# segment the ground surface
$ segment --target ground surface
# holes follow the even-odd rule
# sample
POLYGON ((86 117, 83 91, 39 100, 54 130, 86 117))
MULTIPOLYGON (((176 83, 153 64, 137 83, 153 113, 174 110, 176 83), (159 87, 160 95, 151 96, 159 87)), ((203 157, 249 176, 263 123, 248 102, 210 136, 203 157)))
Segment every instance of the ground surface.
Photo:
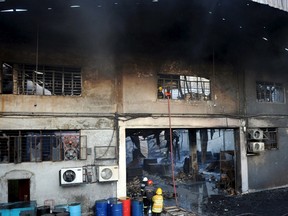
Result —
POLYGON ((248 215, 253 216, 288 216, 288 187, 283 189, 279 189, 257 192, 241 195, 231 196, 227 196, 215 195, 208 198, 207 202, 203 203, 201 210, 202 210, 202 213, 198 213, 198 215, 205 216, 244 216, 248 215))

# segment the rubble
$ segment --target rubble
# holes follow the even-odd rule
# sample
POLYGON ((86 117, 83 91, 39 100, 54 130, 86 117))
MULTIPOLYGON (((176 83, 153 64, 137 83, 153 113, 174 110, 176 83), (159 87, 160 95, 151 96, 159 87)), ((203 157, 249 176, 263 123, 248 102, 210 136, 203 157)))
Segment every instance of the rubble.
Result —
POLYGON ((141 182, 139 178, 138 177, 134 177, 131 181, 128 182, 126 188, 127 186, 127 193, 128 197, 135 198, 139 198, 141 195, 141 182))

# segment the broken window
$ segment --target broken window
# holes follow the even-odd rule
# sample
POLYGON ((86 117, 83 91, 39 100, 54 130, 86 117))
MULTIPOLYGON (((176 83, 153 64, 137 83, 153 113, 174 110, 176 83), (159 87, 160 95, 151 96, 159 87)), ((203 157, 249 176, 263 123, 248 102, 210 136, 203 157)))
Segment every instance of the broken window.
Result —
POLYGON ((269 82, 256 82, 256 87, 257 101, 260 102, 279 103, 284 103, 284 90, 283 85, 279 83, 269 82))
POLYGON ((211 87, 210 80, 206 78, 202 77, 194 76, 179 75, 175 75, 159 74, 158 77, 158 99, 166 98, 165 94, 170 92, 171 98, 177 100, 177 99, 184 100, 211 100, 211 87))
POLYGON ((33 95, 64 95, 77 96, 81 95, 82 84, 81 76, 81 72, 80 68, 76 68, 45 66, 37 66, 37 69, 35 69, 35 65, 21 64, 13 64, 3 63, 2 66, 2 81, 0 85, 0 93, 5 94, 33 95))
POLYGON ((79 131, 0 131, 0 163, 10 163, 31 162, 52 161, 75 160, 82 159, 86 159, 86 149, 87 145, 85 136, 81 136, 79 131))

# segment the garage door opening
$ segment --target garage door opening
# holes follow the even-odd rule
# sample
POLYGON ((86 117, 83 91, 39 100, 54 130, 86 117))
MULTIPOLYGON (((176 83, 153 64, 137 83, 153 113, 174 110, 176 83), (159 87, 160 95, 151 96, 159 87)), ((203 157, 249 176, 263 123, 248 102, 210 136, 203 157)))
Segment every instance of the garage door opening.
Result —
POLYGON ((26 201, 30 201, 30 179, 14 179, 12 180, 8 180, 8 202, 13 202, 26 201))
POLYGON ((236 157, 235 146, 237 142, 235 140, 235 134, 239 130, 224 128, 214 128, 172 129, 172 145, 170 145, 170 132, 168 128, 156 129, 126 129, 126 150, 127 184, 127 194, 132 197, 141 191, 137 185, 141 181, 144 176, 154 181, 154 186, 163 188, 166 203, 176 195, 173 190, 172 177, 172 173, 174 173, 177 191, 177 197, 183 208, 192 210, 199 205, 199 200, 206 198, 212 195, 216 195, 224 193, 229 194, 234 194, 236 189, 236 157), (174 170, 170 169, 174 166, 174 170))

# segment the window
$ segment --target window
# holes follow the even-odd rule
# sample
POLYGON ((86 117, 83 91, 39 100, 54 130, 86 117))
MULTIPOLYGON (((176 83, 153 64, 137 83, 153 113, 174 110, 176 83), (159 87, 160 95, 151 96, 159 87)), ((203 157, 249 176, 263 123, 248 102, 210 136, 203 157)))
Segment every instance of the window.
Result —
POLYGON ((256 87, 257 101, 260 102, 279 103, 284 103, 284 89, 282 85, 283 84, 271 82, 256 82, 256 87))
POLYGON ((194 76, 178 75, 169 75, 159 74, 158 77, 158 99, 165 98, 165 93, 170 92, 171 96, 171 99, 190 100, 211 100, 211 97, 210 80, 206 78, 194 76))
POLYGON ((47 66, 39 66, 35 70, 35 65, 19 64, 13 64, 3 63, 2 66, 2 81, 0 90, 2 94, 36 95, 73 95, 77 96, 81 95, 81 73, 80 68, 57 67, 47 66))
POLYGON ((277 139, 277 128, 262 128, 263 132, 263 141, 265 144, 265 149, 267 150, 276 149, 278 148, 277 139))
POLYGON ((0 163, 10 163, 31 162, 52 161, 75 160, 82 159, 86 159, 86 136, 80 136, 79 131, 1 131, 0 136, 0 163))
POLYGON ((277 149, 278 148, 277 139, 277 128, 250 128, 246 131, 248 131, 247 135, 248 142, 259 142, 264 144, 264 149, 267 150, 277 149))

